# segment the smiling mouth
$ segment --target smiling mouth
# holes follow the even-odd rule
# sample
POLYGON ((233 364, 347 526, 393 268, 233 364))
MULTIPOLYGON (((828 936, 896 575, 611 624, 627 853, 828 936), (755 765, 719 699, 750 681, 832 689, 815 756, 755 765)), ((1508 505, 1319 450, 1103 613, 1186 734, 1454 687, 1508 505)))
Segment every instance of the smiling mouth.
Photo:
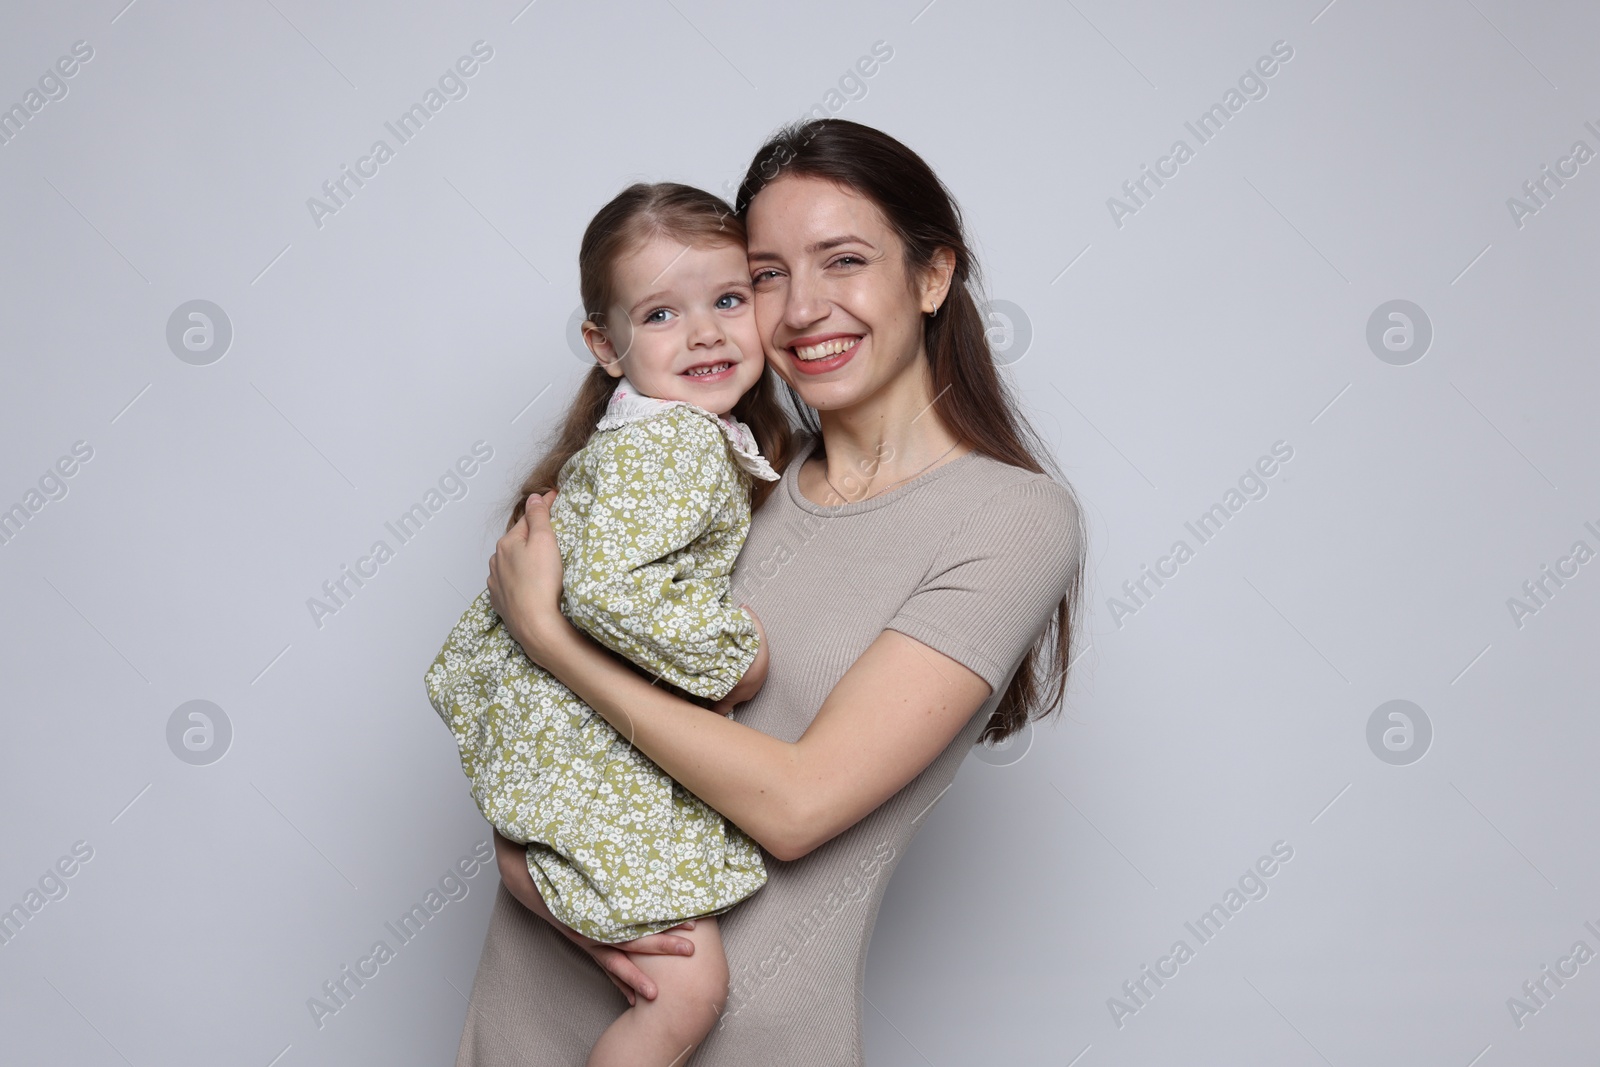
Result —
POLYGON ((859 342, 860 336, 847 338, 836 338, 813 345, 791 347, 790 351, 801 361, 811 361, 835 356, 847 351, 859 342))
POLYGON ((733 363, 725 361, 717 363, 699 366, 682 372, 685 376, 696 377, 718 373, 731 367, 733 363))

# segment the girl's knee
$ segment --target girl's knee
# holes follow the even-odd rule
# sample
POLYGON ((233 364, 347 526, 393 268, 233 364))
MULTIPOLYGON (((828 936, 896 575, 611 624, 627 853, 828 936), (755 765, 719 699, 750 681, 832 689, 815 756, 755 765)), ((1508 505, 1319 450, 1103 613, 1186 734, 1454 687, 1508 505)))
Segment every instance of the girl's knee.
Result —
POLYGON ((653 1001, 640 1001, 637 1006, 645 1013, 655 1016, 670 1033, 685 1044, 696 1043, 712 1030, 725 1007, 729 994, 729 970, 721 941, 713 924, 708 930, 704 919, 695 931, 673 931, 694 941, 696 950, 693 956, 636 957, 637 962, 656 980, 660 995, 653 1001))
POLYGON ((720 1015, 726 1004, 729 993, 729 974, 726 962, 719 954, 715 965, 708 965, 699 970, 691 984, 690 995, 707 1011, 713 1021, 720 1015))
POLYGON ((698 974, 686 981, 677 983, 669 995, 665 983, 656 1002, 659 1018, 670 1042, 683 1047, 696 1045, 714 1029, 726 1004, 727 986, 725 977, 719 984, 713 976, 698 974))
POLYGON ((725 1006, 729 993, 729 970, 723 946, 714 925, 709 929, 703 929, 707 925, 703 919, 699 928, 691 934, 696 944, 696 953, 686 961, 695 964, 683 971, 679 1000, 694 1014, 702 1018, 708 1031, 725 1006))

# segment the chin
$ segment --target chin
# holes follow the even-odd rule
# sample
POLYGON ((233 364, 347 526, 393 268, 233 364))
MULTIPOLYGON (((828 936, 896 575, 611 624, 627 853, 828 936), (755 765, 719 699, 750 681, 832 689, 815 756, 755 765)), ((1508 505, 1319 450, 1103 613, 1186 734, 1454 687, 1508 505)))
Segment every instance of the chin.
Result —
POLYGON ((737 379, 727 384, 720 398, 725 400, 730 409, 735 404, 759 384, 761 376, 758 374, 746 380, 737 379))
POLYGON ((863 397, 858 392, 845 383, 831 383, 819 385, 814 383, 807 383, 807 389, 795 389, 803 402, 808 406, 817 411, 849 409, 859 403, 863 397))

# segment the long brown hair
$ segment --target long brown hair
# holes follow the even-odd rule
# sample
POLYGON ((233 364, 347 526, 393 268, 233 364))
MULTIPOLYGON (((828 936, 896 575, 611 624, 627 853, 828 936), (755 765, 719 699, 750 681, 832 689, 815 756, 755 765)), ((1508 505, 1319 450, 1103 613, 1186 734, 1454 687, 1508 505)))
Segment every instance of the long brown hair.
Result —
MULTIPOLYGON (((797 122, 781 129, 757 152, 737 193, 736 215, 745 220, 753 198, 769 183, 789 174, 829 180, 874 202, 902 242, 908 276, 929 268, 938 249, 948 249, 956 261, 950 289, 936 316, 923 318, 924 339, 935 395, 932 407, 953 436, 969 448, 1008 465, 1051 476, 1078 501, 1052 453, 1021 412, 1008 381, 998 373, 976 294, 982 291, 978 266, 965 238, 960 212, 955 200, 926 162, 908 147, 881 131, 847 120, 828 118, 797 122)), ((1023 657, 1010 684, 990 718, 984 738, 1003 741, 1032 720, 1042 720, 1060 708, 1074 649, 1086 548, 1080 508, 1075 508, 1079 521, 1075 564, 1068 590, 1038 640, 1023 657)), ((820 418, 785 382, 789 403, 807 434, 820 437, 820 418)))
MULTIPOLYGON (((587 319, 604 330, 606 311, 615 303, 615 268, 619 261, 655 235, 664 235, 695 247, 746 242, 745 226, 724 201, 709 192, 677 183, 634 183, 617 195, 596 214, 584 232, 579 251, 580 292, 587 319)), ((518 488, 507 523, 508 531, 522 517, 528 495, 558 489, 559 474, 569 459, 586 444, 603 415, 617 382, 596 362, 585 375, 563 421, 544 439, 542 455, 518 488)), ((779 471, 789 459, 793 436, 791 417, 780 404, 776 373, 766 367, 757 385, 745 393, 731 411, 733 417, 748 424, 763 455, 779 471)), ((752 478, 752 508, 758 508, 777 484, 752 478)))

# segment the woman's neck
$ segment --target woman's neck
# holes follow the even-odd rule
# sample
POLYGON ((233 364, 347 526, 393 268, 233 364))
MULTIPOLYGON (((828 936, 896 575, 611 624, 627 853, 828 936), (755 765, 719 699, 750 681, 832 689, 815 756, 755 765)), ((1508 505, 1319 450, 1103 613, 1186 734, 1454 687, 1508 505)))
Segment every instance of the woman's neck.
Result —
POLYGON ((839 503, 836 497, 844 493, 848 502, 865 499, 968 452, 945 425, 933 407, 935 397, 925 357, 874 395, 846 409, 820 410, 819 417, 824 455, 805 466, 816 468, 813 486, 801 485, 804 494, 820 502, 839 503))

